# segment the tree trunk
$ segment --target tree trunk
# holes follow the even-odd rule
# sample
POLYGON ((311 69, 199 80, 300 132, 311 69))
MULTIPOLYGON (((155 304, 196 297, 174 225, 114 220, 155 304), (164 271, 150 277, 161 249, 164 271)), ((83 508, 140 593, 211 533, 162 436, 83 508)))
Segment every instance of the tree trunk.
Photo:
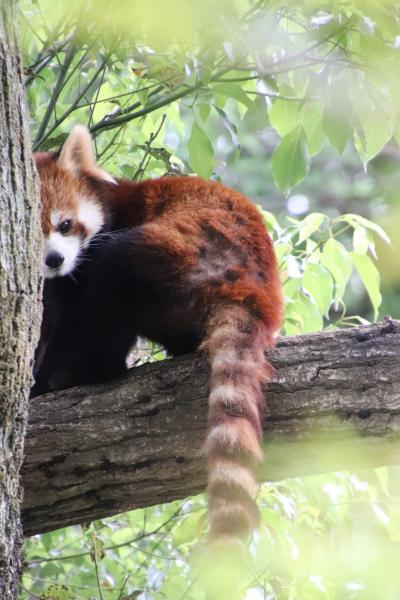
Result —
POLYGON ((38 194, 26 121, 26 113, 24 101, 23 76, 17 40, 17 8, 13 0, 3 0, 0 5, 0 201, 0 597, 9 600, 16 598, 20 565, 19 551, 22 539, 20 512, 22 494, 19 482, 19 473, 22 461, 24 436, 26 428, 28 401, 34 348, 37 342, 40 319, 40 282, 37 275, 41 249, 38 194))
MULTIPOLYGON (((204 463, 200 454, 207 428, 208 364, 200 353, 132 369, 124 379, 97 386, 77 388, 36 398, 32 403, 22 478, 25 489, 23 520, 25 534, 33 534, 118 513, 130 509, 181 498, 202 491, 205 485, 204 463)), ((268 354, 276 369, 276 376, 265 392, 270 413, 265 423, 265 461, 260 472, 260 479, 275 480, 337 469, 368 467, 400 463, 400 322, 388 320, 379 324, 334 332, 280 339, 278 347, 268 354)))

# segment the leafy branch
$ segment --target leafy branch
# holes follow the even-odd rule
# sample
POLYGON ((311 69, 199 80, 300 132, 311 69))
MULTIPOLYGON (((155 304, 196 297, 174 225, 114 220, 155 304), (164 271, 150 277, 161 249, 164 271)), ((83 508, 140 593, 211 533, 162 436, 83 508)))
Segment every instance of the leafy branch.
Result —
MULTIPOLYGON (((108 546, 104 548, 107 551, 133 545, 142 540, 155 535, 170 524, 178 517, 182 510, 182 506, 178 506, 180 507, 166 520, 149 532, 144 531, 136 536, 124 542, 108 546)), ((23 563, 27 568, 38 564, 59 561, 68 561, 90 555, 92 551, 88 550, 86 551, 62 556, 34 559, 23 563)))
POLYGON ((51 101, 33 144, 34 150, 38 150, 46 140, 77 107, 78 109, 80 100, 86 95, 88 91, 96 81, 101 74, 106 69, 107 59, 108 58, 104 57, 92 78, 89 81, 83 89, 77 96, 69 108, 65 111, 61 117, 55 120, 54 124, 50 127, 46 133, 44 133, 52 111, 54 107, 58 96, 61 90, 56 90, 52 97, 51 101))

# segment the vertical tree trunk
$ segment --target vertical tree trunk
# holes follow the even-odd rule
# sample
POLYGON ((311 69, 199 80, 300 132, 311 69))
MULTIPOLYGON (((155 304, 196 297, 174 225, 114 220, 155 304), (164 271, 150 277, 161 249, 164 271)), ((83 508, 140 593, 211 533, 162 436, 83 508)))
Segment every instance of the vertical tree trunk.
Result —
POLYGON ((0 598, 9 600, 16 599, 20 564, 19 554, 22 537, 20 511, 22 492, 19 482, 19 473, 22 460, 24 435, 26 427, 28 402, 33 354, 39 331, 40 315, 40 283, 38 275, 38 262, 41 256, 41 240, 39 224, 39 203, 37 182, 33 166, 31 149, 27 127, 23 85, 23 76, 17 40, 17 8, 14 0, 1 0, 0 5, 0 248, 0 598))

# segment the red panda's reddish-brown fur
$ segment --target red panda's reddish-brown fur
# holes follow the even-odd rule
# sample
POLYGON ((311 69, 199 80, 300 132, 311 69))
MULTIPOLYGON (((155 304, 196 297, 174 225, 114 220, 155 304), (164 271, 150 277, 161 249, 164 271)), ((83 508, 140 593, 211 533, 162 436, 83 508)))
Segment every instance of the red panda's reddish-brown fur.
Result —
MULTIPOLYGON (((279 274, 271 240, 256 208, 241 194, 220 184, 195 177, 168 177, 136 183, 119 179, 116 184, 99 180, 85 167, 75 179, 77 187, 90 188, 102 204, 104 212, 114 233, 112 251, 118 250, 119 231, 132 231, 132 242, 127 241, 117 259, 124 262, 124 272, 134 277, 137 269, 150 279, 160 294, 156 313, 152 302, 141 302, 135 333, 163 342, 174 353, 187 350, 176 347, 170 340, 192 333, 209 357, 211 369, 208 432, 204 447, 209 476, 210 538, 245 538, 258 523, 258 512, 254 499, 257 489, 254 471, 261 458, 262 421, 264 408, 264 385, 269 380, 272 370, 265 357, 265 350, 272 345, 281 321, 282 299, 279 274)), ((47 160, 57 182, 57 164, 53 157, 40 157, 39 172, 43 179, 47 160)), ((99 277, 108 272, 106 266, 98 271, 99 277)), ((101 260, 108 261, 106 252, 101 260)))
POLYGON ((202 346, 209 356, 211 368, 209 419, 205 451, 209 475, 208 491, 210 496, 210 537, 236 536, 245 537, 258 523, 258 513, 253 499, 257 489, 254 473, 255 466, 261 459, 262 420, 264 409, 264 385, 268 380, 272 370, 265 358, 265 350, 274 344, 274 335, 280 326, 282 306, 280 279, 272 244, 258 211, 249 201, 240 194, 219 184, 194 177, 174 177, 135 183, 122 181, 116 186, 108 186, 107 205, 122 220, 117 226, 130 226, 146 222, 146 234, 158 251, 170 255, 176 270, 187 274, 188 281, 196 279, 196 294, 204 308, 200 313, 198 303, 184 315, 185 319, 205 321, 205 328, 202 346), (225 267, 219 268, 219 258, 227 261, 225 267))

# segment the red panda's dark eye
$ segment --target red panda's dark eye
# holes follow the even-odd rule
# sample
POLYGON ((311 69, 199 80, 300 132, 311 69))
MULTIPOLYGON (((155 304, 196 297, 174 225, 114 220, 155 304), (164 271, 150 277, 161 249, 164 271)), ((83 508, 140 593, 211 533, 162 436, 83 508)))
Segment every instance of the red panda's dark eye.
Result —
POLYGON ((62 234, 68 233, 68 232, 71 228, 72 224, 72 220, 70 219, 66 219, 68 220, 65 220, 59 224, 58 229, 62 234))

